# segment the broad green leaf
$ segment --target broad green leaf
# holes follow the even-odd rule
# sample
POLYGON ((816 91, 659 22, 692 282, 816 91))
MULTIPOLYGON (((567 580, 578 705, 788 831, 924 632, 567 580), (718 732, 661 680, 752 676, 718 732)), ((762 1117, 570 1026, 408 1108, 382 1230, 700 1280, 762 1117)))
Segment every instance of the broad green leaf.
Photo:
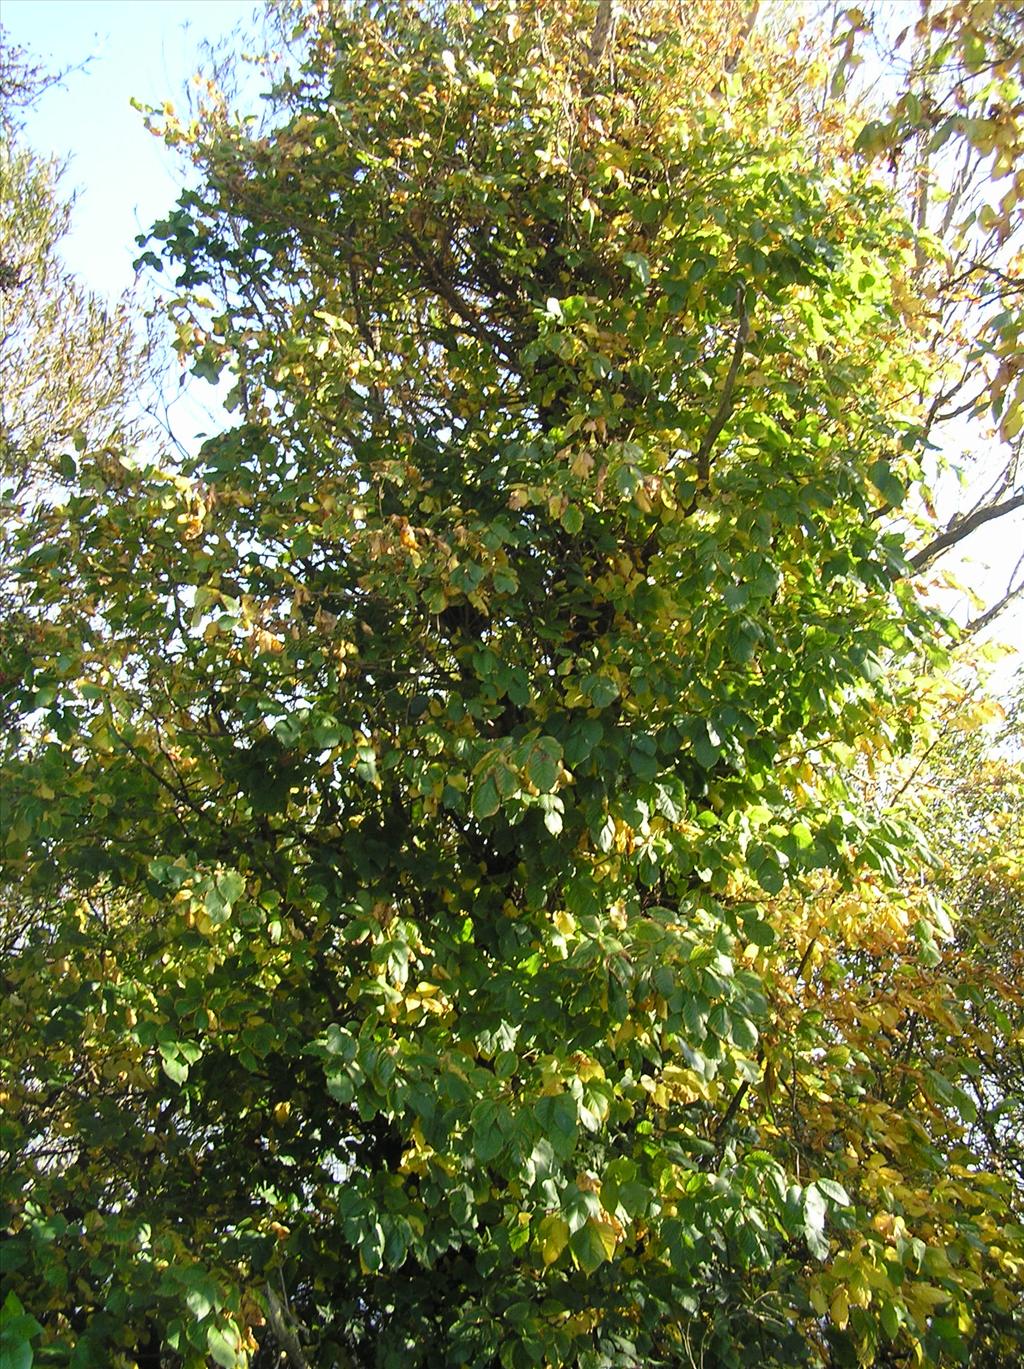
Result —
POLYGON ((30 1343, 17 1332, 5 1328, 0 1331, 0 1369, 31 1369, 33 1362, 33 1352, 30 1343))
POLYGON ((820 1260, 826 1259, 829 1252, 829 1244, 824 1234, 825 1219, 827 1206, 824 1194, 816 1184, 811 1184, 804 1191, 802 1203, 803 1231, 808 1247, 813 1255, 820 1260))
POLYGON ((893 475, 889 462, 884 459, 879 459, 873 463, 869 469, 869 475, 872 482, 888 504, 894 507, 898 507, 902 504, 905 497, 905 489, 901 482, 893 475))
POLYGON ((845 1188, 835 1180, 824 1178, 815 1181, 815 1187, 833 1202, 840 1206, 849 1206, 851 1200, 845 1188))
POLYGON ((616 1246, 616 1237, 614 1229, 608 1222, 591 1217, 570 1237, 569 1242, 571 1253, 578 1266, 586 1273, 592 1273, 603 1263, 613 1258, 616 1246))
POLYGON ((176 1047, 161 1047, 161 1065, 164 1072, 172 1082, 180 1085, 187 1081, 189 1073, 189 1064, 179 1056, 176 1047))
POLYGON ((623 255, 623 262, 636 276, 643 286, 650 285, 651 277, 650 265, 647 257, 640 253, 628 252, 623 255))
POLYGON ((488 774, 475 786, 473 795, 472 808, 473 815, 477 818, 482 819, 490 817, 497 813, 500 807, 500 798, 495 779, 493 774, 488 774))
POLYGON ((212 1324, 207 1331, 207 1345, 210 1354, 215 1363, 223 1369, 233 1369, 244 1362, 237 1349, 238 1342, 234 1335, 230 1335, 216 1326, 212 1324))

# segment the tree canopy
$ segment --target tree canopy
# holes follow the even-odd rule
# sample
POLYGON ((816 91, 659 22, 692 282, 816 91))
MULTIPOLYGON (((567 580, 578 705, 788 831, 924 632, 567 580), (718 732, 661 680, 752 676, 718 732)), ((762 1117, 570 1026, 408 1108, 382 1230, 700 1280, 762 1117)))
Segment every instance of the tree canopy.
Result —
POLYGON ((11 526, 3 699, 5 1069, 3 1259, 11 1288, 0 1339, 20 1365, 307 1366, 1010 1365, 1024 1342, 1024 1241, 1017 1091, 1024 966, 1010 927, 1022 877, 1019 827, 999 825, 1006 794, 1020 818, 1020 758, 939 743, 998 716, 948 675, 952 626, 920 591, 913 558, 934 552, 927 460, 944 382, 922 272, 927 230, 868 155, 900 128, 871 133, 822 88, 821 56, 727 0, 715 12, 667 1, 413 5, 395 2, 280 6, 286 41, 263 124, 234 117, 212 89, 192 119, 165 110, 160 129, 192 156, 201 178, 151 234, 142 259, 164 271, 183 364, 210 380, 229 376, 234 422, 187 461, 150 461, 116 431, 57 433, 59 476, 11 526))

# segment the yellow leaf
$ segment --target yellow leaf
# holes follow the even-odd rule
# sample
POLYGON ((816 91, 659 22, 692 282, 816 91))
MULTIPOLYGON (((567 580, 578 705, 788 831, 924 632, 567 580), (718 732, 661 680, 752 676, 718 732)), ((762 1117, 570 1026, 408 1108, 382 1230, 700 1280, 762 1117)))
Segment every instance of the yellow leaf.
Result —
POLYGON ((605 1254, 606 1260, 610 1261, 614 1254, 617 1242, 617 1235, 615 1227, 608 1221, 595 1218, 588 1218, 588 1224, 596 1235, 605 1254))
POLYGON ((981 207, 978 217, 981 228, 987 232, 991 230, 995 225, 998 220, 998 216, 992 207, 986 204, 981 207))
POLYGON ((556 1214, 549 1214, 540 1223, 537 1240, 545 1266, 553 1264, 560 1256, 568 1243, 569 1231, 567 1222, 556 1214))
POLYGON ((913 1286, 911 1297, 915 1302, 928 1308, 932 1309, 948 1301, 949 1293, 931 1284, 919 1283, 913 1286))
POLYGON ((1004 441, 1011 441, 1017 436, 1024 424, 1024 406, 1019 400, 1014 402, 1004 416, 1000 425, 1000 434, 1004 441))
POLYGON ((849 1318, 849 1301, 847 1292, 845 1288, 839 1288, 831 1300, 830 1313, 831 1319, 838 1329, 845 1329, 849 1318))

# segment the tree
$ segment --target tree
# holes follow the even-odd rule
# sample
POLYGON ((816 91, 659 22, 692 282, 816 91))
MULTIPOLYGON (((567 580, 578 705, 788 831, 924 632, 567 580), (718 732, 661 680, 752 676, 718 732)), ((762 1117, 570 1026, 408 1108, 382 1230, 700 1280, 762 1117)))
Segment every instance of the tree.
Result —
POLYGON ((917 601, 904 537, 876 517, 918 488, 930 385, 921 357, 914 226, 856 156, 848 127, 791 101, 807 75, 800 54, 724 2, 717 23, 668 1, 319 6, 287 12, 302 65, 279 76, 266 128, 231 119, 215 99, 191 127, 166 119, 204 174, 155 232, 149 260, 175 271, 180 351, 198 375, 232 374, 237 421, 184 469, 143 467, 87 442, 74 459, 71 495, 18 535, 16 575, 36 627, 6 699, 23 726, 5 752, 6 866, 22 900, 6 946, 8 1117, 5 1267, 56 1363, 368 1365, 906 1364, 962 1361, 986 1288, 1020 1301, 1020 1233, 996 1228, 1008 1181, 976 1150, 935 1220, 930 1203, 960 1085, 924 1114, 912 1089, 878 1105, 856 964, 888 955, 927 985, 947 919, 921 879, 923 841, 896 802, 880 805, 859 770, 910 749, 930 716, 919 675, 944 661, 941 621, 917 601))
MULTIPOLYGON (((987 701, 969 695, 953 710, 952 725, 936 738, 912 781, 921 812, 944 856, 937 877, 957 917, 953 942, 943 958, 944 993, 936 993, 934 984, 923 985, 926 1010, 910 1024, 901 1052, 910 1068, 924 1068, 938 1104, 954 1117, 954 1140, 949 1167, 973 1163, 968 1157, 984 1157, 985 1167, 1003 1182, 1002 1229, 1018 1236, 1024 1216, 1024 1155, 1022 1151, 1024 1091, 1024 958, 1019 913, 1024 893, 1024 840, 1021 678, 1007 719, 987 701), (941 1011, 944 997, 953 1021, 941 1011)), ((1021 1302, 998 1285, 974 1310, 978 1323, 972 1345, 972 1364, 1003 1364, 1023 1339, 1021 1302)))
MULTIPOLYGON (((1024 91, 1024 27, 1018 7, 983 0, 922 0, 915 24, 909 12, 875 4, 844 10, 835 41, 841 57, 833 72, 832 92, 842 97, 849 74, 864 60, 863 47, 873 38, 886 68, 900 73, 897 93, 886 109, 875 104, 858 137, 857 147, 886 169, 908 203, 920 235, 914 281, 930 326, 929 349, 942 380, 933 387, 926 425, 935 448, 956 466, 970 494, 940 521, 929 496, 925 501, 924 537, 911 558, 916 571, 929 575, 942 557, 998 518, 1021 526, 1024 492, 1021 464, 1024 392, 1021 386, 1020 322, 1022 298, 1021 251, 1024 175, 1019 168, 1024 137, 1021 96, 1024 91), (966 444, 967 455, 953 457, 966 444)), ((1003 594, 977 614, 969 628, 981 629, 1024 591, 1024 561, 1017 560, 1003 594)))
POLYGON ((925 1359, 966 1354, 972 1367, 1013 1364, 1023 1338, 1019 1256, 1024 1189, 1021 1167, 1021 1009, 1024 1002, 1024 969, 1017 913, 1022 895, 1020 707, 1003 726, 1000 705, 979 691, 976 673, 983 662, 960 660, 956 676, 975 675, 970 687, 947 676, 922 682, 935 717, 912 754, 898 763, 862 768, 862 783, 878 804, 903 813, 926 830, 936 855, 930 872, 909 866, 897 898, 869 871, 849 890, 824 889, 817 900, 779 906, 812 943, 803 975, 781 988, 779 1018, 789 1017, 790 1030, 767 1042, 758 1108, 808 1156, 842 1155, 841 1172, 852 1193, 878 1207, 871 1229, 862 1229, 812 1284, 811 1298, 835 1325, 859 1324, 860 1359, 869 1363, 893 1363, 893 1350, 885 1343, 905 1314, 894 1288, 892 1253, 917 1263, 922 1285, 904 1291, 917 1316, 929 1323, 925 1359), (954 916, 941 949, 918 919, 937 890, 954 916), (807 1023, 819 1017, 829 1024, 827 1053, 807 1023), (830 1065, 846 1072, 843 1101, 830 1088, 830 1065), (869 1309, 881 1320, 873 1335, 863 1311, 869 1309), (928 1248, 911 1248, 924 1235, 928 1248))
MULTIPOLYGON (((97 449, 108 443, 123 444, 133 433, 126 417, 128 398, 140 382, 142 363, 136 328, 125 302, 111 309, 79 286, 60 260, 60 243, 68 231, 72 205, 59 195, 60 167, 22 145, 18 115, 56 81, 8 41, 0 28, 0 512, 0 617, 7 635, 10 656, 2 668, 8 685, 18 675, 17 643, 24 620, 17 585, 10 575, 18 535, 42 536, 38 520, 75 471, 68 449, 75 443, 97 449)), ((45 630, 37 620, 28 630, 31 635, 45 630)))
MULTIPOLYGON (((71 204, 59 197, 60 166, 36 155, 21 142, 21 115, 62 76, 46 72, 0 30, 0 625, 3 641, 0 663, 3 726, 17 729, 24 716, 11 695, 33 653, 46 653, 60 632, 53 614, 26 605, 16 567, 21 548, 32 545, 44 560, 56 549, 41 545, 54 505, 66 497, 77 470, 69 448, 101 450, 112 443, 119 447, 136 432, 126 417, 128 399, 141 374, 141 353, 126 303, 110 310, 80 287, 63 266, 59 247, 69 225, 71 204)), ((44 959, 60 940, 61 928, 51 909, 6 880, 0 894, 0 946, 3 952, 5 1030, 16 1026, 28 1003, 19 998, 7 969, 16 969, 32 941, 44 959)), ((0 1361, 20 1365, 30 1362, 27 1342, 42 1329, 11 1294, 0 1311, 0 1361)), ((4 1123, 5 1180, 11 1174, 10 1151, 33 1121, 31 1103, 15 1125, 4 1123)), ((45 1067, 37 1075, 29 1064, 27 1077, 13 1085, 33 1099, 45 1092, 45 1067)), ((47 1165, 46 1146, 62 1144, 44 1120, 32 1163, 47 1165)), ((15 753, 25 755, 37 739, 34 728, 10 737, 15 753)), ((4 1188, 4 1226, 17 1190, 4 1188)), ((5 825, 12 814, 10 794, 0 793, 5 825)), ((31 1005, 49 1015, 49 1008, 35 1000, 31 1005)))

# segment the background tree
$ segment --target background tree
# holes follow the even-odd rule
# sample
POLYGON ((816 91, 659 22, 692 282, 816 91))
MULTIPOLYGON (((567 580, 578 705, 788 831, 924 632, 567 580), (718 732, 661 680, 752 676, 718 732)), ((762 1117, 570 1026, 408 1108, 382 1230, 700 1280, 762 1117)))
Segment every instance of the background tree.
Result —
POLYGON ((902 892, 896 895, 869 869, 846 891, 827 883, 816 900, 780 898, 775 911, 809 946, 795 981, 779 981, 778 1012, 790 1029, 765 1038, 762 1080, 749 1099, 748 1121, 769 1137, 785 1134, 794 1154, 813 1167, 830 1155, 844 1184, 877 1215, 813 1282, 811 1297, 832 1323, 852 1331, 862 1363, 903 1363, 896 1332, 906 1313, 893 1293, 893 1267, 915 1262, 922 1282, 906 1296, 929 1331, 923 1346, 926 1360, 966 1354, 970 1365, 1012 1364, 1022 1340, 1019 1250, 1023 1192, 1020 1163, 1020 1037, 1024 982, 1017 911, 1021 902, 1020 710, 1001 726, 1002 708, 978 690, 946 677, 921 682, 935 716, 914 754, 895 765, 879 765, 875 747, 860 768, 866 795, 923 826, 936 853, 930 876, 919 865, 907 867, 902 892), (918 914, 938 891, 955 919, 937 944, 918 914), (961 1271, 959 1291, 947 1277, 947 1261, 961 1271), (824 1021, 829 1046, 823 1055, 820 1030, 824 1021), (983 1275, 981 1251, 992 1257, 983 1275), (837 1089, 836 1066, 847 1075, 837 1089))
MULTIPOLYGON (((0 667, 9 683, 20 674, 18 644, 24 619, 18 588, 11 575, 16 537, 33 528, 45 505, 60 497, 75 470, 71 448, 123 441, 130 427, 126 419, 128 397, 141 378, 142 364, 137 334, 124 303, 110 310, 80 286, 62 264, 59 244, 68 230, 72 204, 59 195, 60 165, 35 155, 20 139, 20 114, 59 77, 47 74, 0 31, 0 513, 0 618, 5 626, 7 659, 0 667)), ((46 630, 36 615, 28 636, 46 630)))
MULTIPOLYGON (((214 95, 193 125, 166 124, 204 173, 155 232, 151 260, 174 271, 180 352, 199 375, 232 374, 237 422, 183 469, 141 468, 114 444, 85 443, 69 469, 70 495, 18 532, 14 571, 39 635, 5 694, 22 727, 5 750, 6 868, 25 915, 6 945, 9 1108, 4 1259, 45 1363, 292 1364, 809 1364, 957 1362, 990 1306, 1020 1298, 1020 1232, 1002 1222, 1009 1182, 978 1140, 937 1213, 933 1198, 962 1085, 925 1110, 913 1088, 883 1099, 875 1004, 856 972, 871 962, 938 988, 936 938, 950 932, 903 805, 866 786, 856 757, 880 767, 912 747, 930 715, 921 662, 941 667, 940 624, 916 600, 905 538, 875 516, 920 487, 930 394, 913 225, 853 150, 853 130, 792 100, 807 78, 803 55, 726 3, 717 17, 659 0, 610 6, 314 5, 287 12, 302 64, 280 74, 266 128, 231 119, 214 95)), ((993 1353, 1013 1353, 1013 1315, 990 1332, 993 1353)))
MULTIPOLYGON (((870 4, 833 11, 834 46, 840 58, 833 68, 831 95, 841 101, 858 91, 854 107, 869 115, 856 144, 893 181, 909 206, 920 235, 914 280, 928 323, 928 344, 942 379, 933 389, 925 417, 928 433, 943 461, 931 464, 935 480, 919 512, 921 540, 912 557, 915 570, 934 579, 941 559, 995 520, 1010 544, 1024 526, 1024 481, 1021 462, 1024 397, 1021 356, 1023 171, 1024 24, 1018 6, 981 0, 923 0, 917 9, 870 4), (867 56, 873 71, 880 65, 897 79, 887 83, 887 105, 853 76, 867 56), (940 473, 955 468, 967 489, 951 500, 940 473)), ((1024 592, 1024 560, 1012 565, 1004 591, 977 605, 969 626, 977 631, 1024 592)))
MULTIPOLYGON (((72 202, 60 198, 60 165, 35 154, 22 141, 22 115, 61 75, 48 72, 9 40, 0 27, 0 603, 2 719, 13 755, 27 756, 41 735, 14 701, 15 689, 35 655, 60 649, 61 628, 48 605, 28 602, 15 568, 23 548, 30 545, 59 581, 59 547, 45 545, 45 530, 56 506, 74 495, 75 448, 95 450, 98 464, 108 444, 122 445, 134 428, 125 418, 131 394, 143 371, 140 347, 126 303, 110 311, 71 278, 60 257, 61 241, 68 229, 72 202)), ((67 1075, 61 1073, 69 1060, 60 1041, 60 1012, 35 980, 36 995, 18 996, 26 960, 45 968, 47 986, 59 981, 69 944, 58 901, 23 894, 16 881, 5 880, 0 899, 0 947, 2 951, 5 1040, 25 1022, 48 1037, 58 1059, 44 1060, 46 1048, 35 1035, 32 1056, 4 1053, 3 1225, 24 1196, 10 1159, 23 1142, 32 1153, 31 1163, 53 1178, 75 1161, 75 1143, 55 1118, 56 1090, 71 1082, 73 1094, 84 1100, 96 1090, 92 1062, 78 1060, 67 1075)), ((38 1323, 21 1313, 15 1296, 0 1311, 0 1356, 5 1364, 27 1364, 28 1339, 39 1332, 38 1323)), ((11 792, 0 789, 4 826, 20 822, 11 792)), ((43 784, 36 795, 43 800, 52 792, 43 784)), ((4 1244, 4 1275, 10 1273, 4 1244)), ((35 702, 48 703, 45 690, 35 702)), ((80 605, 85 620, 90 606, 80 605)))

